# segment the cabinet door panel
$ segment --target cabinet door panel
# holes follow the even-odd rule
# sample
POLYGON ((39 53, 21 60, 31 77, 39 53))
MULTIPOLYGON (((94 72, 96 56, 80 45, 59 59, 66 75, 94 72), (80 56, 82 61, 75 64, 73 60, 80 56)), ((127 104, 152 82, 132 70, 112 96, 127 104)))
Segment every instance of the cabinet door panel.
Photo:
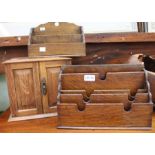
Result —
POLYGON ((8 85, 10 97, 11 107, 12 115, 15 116, 24 116, 37 114, 41 114, 42 112, 41 93, 40 89, 39 68, 37 63, 24 63, 19 65, 17 64, 12 64, 7 66, 6 68, 7 73, 8 85))
POLYGON ((14 70, 14 80, 16 92, 17 101, 17 105, 19 110, 27 109, 31 109, 36 108, 35 101, 35 97, 33 81, 33 72, 31 68, 30 69, 18 70, 14 70))
POLYGON ((58 61, 46 62, 41 62, 40 65, 40 72, 41 80, 45 80, 46 81, 47 93, 42 96, 43 103, 43 107, 44 113, 53 113, 57 112, 57 106, 56 108, 57 102, 58 86, 58 79, 61 66, 65 64, 70 64, 70 60, 56 60, 58 61))
POLYGON ((47 77, 48 87, 47 85, 48 91, 48 95, 49 93, 48 98, 49 103, 48 101, 49 108, 50 107, 55 106, 57 105, 57 101, 58 87, 58 78, 60 70, 60 67, 50 67, 52 68, 47 68, 47 77))

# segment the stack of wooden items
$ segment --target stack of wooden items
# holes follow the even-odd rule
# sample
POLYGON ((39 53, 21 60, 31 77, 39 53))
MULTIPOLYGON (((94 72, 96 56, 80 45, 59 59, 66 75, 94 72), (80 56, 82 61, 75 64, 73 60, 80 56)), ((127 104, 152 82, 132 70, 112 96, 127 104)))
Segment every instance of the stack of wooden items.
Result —
POLYGON ((87 55, 86 54, 84 34, 82 28, 73 24, 67 23, 49 23, 45 24, 42 24, 32 30, 30 34, 28 50, 29 58, 19 58, 6 61, 5 64, 10 100, 10 104, 11 114, 10 121, 14 121, 54 116, 58 116, 58 128, 92 129, 107 128, 136 128, 146 129, 151 128, 152 122, 152 116, 153 104, 151 99, 150 84, 148 81, 148 74, 144 69, 143 65, 129 65, 125 64, 117 65, 71 65, 71 57, 78 57, 87 55))
POLYGON ((61 66, 67 64, 71 64, 71 60, 70 56, 85 56, 85 50, 84 35, 82 27, 69 23, 57 23, 51 22, 46 24, 42 24, 35 28, 33 28, 30 34, 28 48, 28 53, 29 57, 25 58, 18 58, 9 60, 5 62, 4 61, 6 72, 10 101, 11 116, 9 120, 12 121, 29 119, 46 117, 53 116, 57 116, 57 92, 58 78, 61 66))

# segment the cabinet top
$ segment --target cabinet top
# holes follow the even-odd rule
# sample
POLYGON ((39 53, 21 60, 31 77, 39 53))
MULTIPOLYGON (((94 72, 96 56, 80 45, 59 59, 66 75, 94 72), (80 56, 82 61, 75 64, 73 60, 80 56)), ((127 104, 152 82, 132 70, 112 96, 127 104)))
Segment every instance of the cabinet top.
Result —
POLYGON ((71 60, 71 58, 67 57, 63 57, 49 56, 51 57, 47 56, 48 57, 45 56, 43 57, 36 57, 32 58, 34 57, 29 57, 15 58, 10 59, 3 62, 3 64, 17 63, 21 63, 24 62, 22 63, 27 62, 38 62, 47 61, 51 61, 52 59, 52 61, 67 60, 71 60))

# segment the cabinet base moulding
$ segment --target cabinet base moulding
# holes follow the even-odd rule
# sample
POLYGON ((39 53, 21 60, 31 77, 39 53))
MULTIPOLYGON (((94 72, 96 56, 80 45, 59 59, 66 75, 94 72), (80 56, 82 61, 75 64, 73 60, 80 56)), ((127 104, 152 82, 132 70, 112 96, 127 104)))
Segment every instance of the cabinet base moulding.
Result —
POLYGON ((57 115, 57 113, 50 113, 46 114, 39 114, 31 116, 26 116, 16 117, 12 117, 12 116, 11 114, 8 120, 8 122, 22 121, 28 120, 39 119, 51 117, 56 117, 57 115))

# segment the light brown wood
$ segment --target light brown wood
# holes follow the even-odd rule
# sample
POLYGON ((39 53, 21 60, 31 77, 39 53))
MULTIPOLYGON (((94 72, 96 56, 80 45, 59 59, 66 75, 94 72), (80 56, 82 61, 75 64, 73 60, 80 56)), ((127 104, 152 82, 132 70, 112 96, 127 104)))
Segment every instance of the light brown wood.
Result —
POLYGON ((137 91, 139 88, 143 86, 144 79, 145 77, 144 72, 118 72, 112 73, 114 72, 108 72, 106 75, 106 76, 105 80, 100 79, 100 74, 96 73, 90 73, 92 74, 86 73, 76 73, 62 74, 62 90, 79 90, 81 89, 86 91, 89 96, 95 89, 99 90, 106 89, 130 89, 131 94, 134 95, 137 91), (87 75, 94 75, 96 81, 94 82, 90 82, 84 81, 84 76, 87 75), (77 84, 78 82, 78 86, 77 84))
POLYGON ((74 66, 72 65, 62 68, 63 69, 63 73, 95 73, 106 74, 108 72, 123 72, 138 71, 143 71, 144 66, 141 64, 133 65, 135 64, 122 64, 124 65, 116 64, 102 64, 98 65, 82 65, 82 68, 81 65, 74 65, 74 66))
POLYGON ((69 56, 73 56, 71 57, 78 56, 85 56, 85 44, 81 43, 45 43, 43 44, 33 44, 28 47, 29 55, 29 57, 38 56, 47 56, 56 55, 61 56, 59 55, 69 56), (45 48, 46 51, 44 52, 40 52, 40 48, 45 48))
POLYGON ((16 64, 20 63, 35 62, 50 61, 65 60, 71 60, 71 58, 64 57, 60 57, 50 56, 51 57, 47 56, 47 58, 45 55, 44 57, 40 57, 30 58, 29 57, 17 58, 10 59, 2 63, 5 64, 18 63, 16 64))
POLYGON ((88 128, 90 127, 95 129, 97 127, 109 128, 111 127, 115 128, 127 127, 140 128, 142 127, 147 128, 151 127, 152 123, 152 120, 150 116, 152 115, 152 106, 148 104, 143 103, 133 104, 132 106, 132 110, 128 112, 127 113, 124 109, 124 105, 120 103, 121 104, 111 104, 109 105, 105 103, 106 104, 86 104, 86 107, 84 111, 79 111, 76 104, 68 104, 70 105, 63 103, 65 104, 61 104, 58 106, 59 116, 58 127, 63 128, 76 128, 80 127, 81 129, 86 127, 88 128))
POLYGON ((71 64, 70 61, 66 60, 57 60, 59 61, 55 61, 41 62, 40 65, 40 76, 41 80, 44 79, 45 79, 47 87, 47 94, 42 96, 43 104, 44 113, 49 113, 55 111, 57 111, 57 103, 58 87, 58 79, 60 71, 61 66, 65 65, 63 64, 67 64, 70 65, 71 64))
POLYGON ((112 130, 112 129, 101 130, 101 129, 94 130, 90 129, 84 130, 83 129, 79 130, 73 129, 74 130, 68 129, 70 130, 64 129, 57 129, 57 117, 53 117, 38 119, 25 121, 13 122, 8 122, 8 119, 10 115, 10 111, 8 110, 1 115, 0 116, 0 133, 155 133, 155 113, 153 113, 152 124, 152 129, 147 130, 139 129, 130 130, 129 128, 119 130, 116 128, 112 130))
POLYGON ((52 36, 46 35, 40 35, 32 36, 32 37, 31 39, 33 44, 49 43, 53 42, 54 43, 65 43, 78 42, 82 41, 83 37, 82 39, 82 35, 78 34, 70 35, 72 34, 66 35, 56 34, 58 35, 50 35, 52 36))
POLYGON ((57 23, 55 22, 49 22, 45 24, 41 24, 35 28, 34 27, 34 31, 35 35, 55 34, 77 34, 82 33, 79 31, 81 31, 78 26, 72 23, 62 22, 57 23))
MULTIPOLYGON (((27 116, 38 115, 48 113, 56 113, 57 111, 56 103, 58 82, 58 76, 60 69, 61 66, 65 64, 71 64, 71 59, 69 58, 50 57, 46 58, 33 58, 35 59, 29 58, 21 58, 10 60, 4 62, 6 70, 7 79, 8 87, 10 102, 10 106, 12 117, 17 117, 27 116), (45 81, 41 81, 44 80, 45 78, 45 81)), ((19 119, 14 119, 17 120, 19 119)))
POLYGON ((76 25, 71 23, 61 22, 60 21, 59 25, 55 25, 58 23, 50 22, 48 23, 39 25, 38 27, 32 29, 30 33, 29 39, 29 43, 28 50, 29 57, 40 56, 62 55, 69 56, 85 56, 86 54, 85 49, 86 51, 85 44, 84 34, 82 28, 82 27, 76 25))
POLYGON ((38 119, 52 117, 56 117, 57 116, 57 112, 55 113, 50 113, 44 114, 40 114, 34 115, 36 114, 28 116, 13 117, 12 116, 11 114, 8 120, 8 122, 14 122, 18 121, 31 120, 38 119))
POLYGON ((144 77, 145 77, 143 69, 143 65, 137 64, 139 65, 125 64, 121 64, 123 65, 117 64, 112 64, 110 65, 81 65, 64 66, 62 69, 63 73, 62 74, 62 90, 78 90, 83 89, 81 90, 86 90, 87 95, 88 95, 94 91, 101 90, 101 92, 103 87, 107 91, 109 91, 115 89, 115 87, 120 90, 119 87, 122 89, 128 89, 128 87, 132 89, 131 92, 131 96, 139 90, 139 87, 143 85, 144 77), (85 82, 84 80, 84 76, 86 75, 94 75, 95 77, 95 81, 97 82, 85 82), (76 85, 79 81, 80 85, 76 85), (114 86, 110 83, 114 83, 115 82, 114 86))
MULTIPOLYGON (((71 94, 73 93, 67 94, 61 94, 60 97, 60 103, 58 104, 67 104, 66 108, 70 104, 76 104, 79 111, 83 111, 84 114, 86 112, 84 112, 87 107, 87 106, 95 104, 97 105, 101 104, 105 105, 109 105, 109 109, 110 108, 112 104, 113 106, 115 105, 122 104, 122 109, 124 106, 124 111, 128 111, 128 107, 129 109, 131 106, 131 111, 133 110, 132 107, 135 103, 137 104, 146 103, 146 105, 149 101, 149 97, 148 93, 137 93, 133 99, 131 100, 128 93, 124 92, 120 93, 116 93, 100 94, 91 94, 87 101, 85 99, 82 94, 71 94)), ((102 114, 104 114, 103 112, 102 114)), ((107 114, 106 112, 105 114, 107 114)), ((97 113, 96 115, 98 115, 97 113)), ((78 112, 77 113, 78 115, 78 112)))
POLYGON ((43 113, 42 112, 41 98, 40 91, 40 83, 38 65, 37 63, 29 63, 28 65, 25 63, 16 66, 16 64, 11 64, 6 66, 6 71, 8 87, 10 99, 10 103, 12 107, 12 109, 11 107, 13 117, 16 117, 24 115, 30 115, 43 113))
POLYGON ((85 65, 77 66, 71 65, 73 66, 64 66, 60 76, 59 91, 58 114, 58 128, 81 129, 98 129, 102 128, 106 129, 111 128, 151 128, 153 105, 151 98, 150 87, 148 76, 147 72, 144 70, 142 65, 105 65, 102 66, 98 65, 92 66, 85 65), (87 78, 84 76, 88 76, 87 78))
MULTIPOLYGON (((115 103, 113 102, 118 103, 131 102, 140 103, 138 102, 147 103, 149 98, 148 96, 148 93, 137 93, 134 98, 133 101, 128 101, 130 100, 129 98, 129 94, 126 92, 123 92, 119 93, 104 93, 104 94, 102 93, 98 94, 92 93, 89 98, 89 101, 86 102, 93 103, 115 103)), ((85 102, 83 94, 78 94, 78 91, 77 94, 75 94, 71 92, 69 93, 61 94, 60 98, 60 102, 65 103, 70 103, 85 102)))

